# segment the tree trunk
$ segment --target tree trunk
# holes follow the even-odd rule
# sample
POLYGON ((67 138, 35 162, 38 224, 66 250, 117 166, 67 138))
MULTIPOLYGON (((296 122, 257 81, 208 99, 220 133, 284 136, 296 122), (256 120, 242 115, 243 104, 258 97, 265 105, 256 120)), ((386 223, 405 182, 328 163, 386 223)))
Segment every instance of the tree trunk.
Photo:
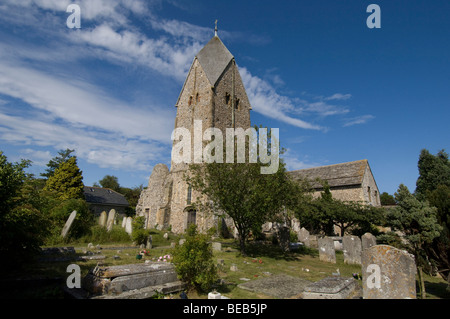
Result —
POLYGON ((417 268, 419 280, 419 286, 421 299, 426 299, 426 293, 424 281, 423 276, 422 268, 423 267, 419 266, 417 268))

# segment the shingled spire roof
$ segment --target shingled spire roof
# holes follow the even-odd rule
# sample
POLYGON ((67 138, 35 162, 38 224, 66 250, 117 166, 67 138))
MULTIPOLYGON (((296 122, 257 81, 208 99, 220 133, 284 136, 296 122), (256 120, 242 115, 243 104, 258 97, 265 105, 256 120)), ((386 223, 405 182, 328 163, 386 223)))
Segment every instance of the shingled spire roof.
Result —
POLYGON ((196 56, 200 64, 204 70, 208 79, 212 86, 215 86, 219 78, 225 70, 234 57, 222 42, 219 37, 215 35, 196 56))

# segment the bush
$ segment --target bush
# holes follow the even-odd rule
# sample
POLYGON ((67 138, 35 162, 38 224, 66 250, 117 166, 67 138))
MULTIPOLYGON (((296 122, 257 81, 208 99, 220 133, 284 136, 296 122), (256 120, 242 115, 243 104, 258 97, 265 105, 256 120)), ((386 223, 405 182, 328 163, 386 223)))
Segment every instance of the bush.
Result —
POLYGON ((144 244, 144 246, 147 242, 148 238, 150 234, 150 231, 143 229, 137 229, 132 231, 132 239, 138 246, 144 244))
POLYGON ((179 279, 187 283, 188 289, 194 289, 207 292, 212 284, 218 279, 217 269, 213 261, 213 253, 211 244, 208 242, 208 238, 206 235, 200 234, 197 231, 196 225, 191 225, 188 229, 186 235, 186 240, 184 244, 176 246, 173 253, 173 260, 179 279))
POLYGON ((101 244, 110 243, 114 242, 115 243, 123 243, 130 242, 131 239, 129 235, 123 228, 118 226, 114 226, 111 231, 108 232, 106 228, 99 225, 95 225, 90 228, 89 234, 85 236, 81 240, 82 242, 89 243, 89 242, 101 244))

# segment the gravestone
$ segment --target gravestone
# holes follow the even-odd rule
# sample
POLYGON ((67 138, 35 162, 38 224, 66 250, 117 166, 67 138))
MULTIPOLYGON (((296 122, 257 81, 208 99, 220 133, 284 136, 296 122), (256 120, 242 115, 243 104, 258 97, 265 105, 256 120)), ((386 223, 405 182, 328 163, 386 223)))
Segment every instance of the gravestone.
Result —
POLYGON ((334 241, 332 238, 328 237, 318 238, 319 256, 319 260, 332 263, 336 263, 335 249, 334 245, 334 241))
POLYGON ((107 214, 104 210, 100 215, 99 220, 99 225, 103 227, 106 227, 107 219, 107 214))
POLYGON ((362 273, 363 295, 363 299, 416 299, 416 268, 414 256, 403 250, 398 249, 388 245, 375 245, 362 251, 362 273))
POLYGON ((344 259, 344 263, 351 264, 361 264, 361 255, 362 247, 360 237, 356 236, 345 235, 342 240, 344 259))
POLYGON ((376 237, 370 233, 366 233, 361 237, 362 245, 362 250, 369 248, 376 245, 376 237))
POLYGON ((115 219, 116 211, 113 209, 112 208, 109 212, 107 221, 106 225, 107 229, 107 231, 111 231, 113 227, 115 219))
POLYGON ((108 299, 112 298, 127 299, 131 298, 135 299, 150 298, 158 292, 168 293, 184 289, 185 285, 178 280, 174 265, 166 262, 151 262, 143 264, 133 264, 101 267, 97 266, 86 275, 82 281, 82 289, 90 294, 89 298, 100 299, 108 299))
POLYGON ((286 252, 289 251, 290 237, 290 229, 286 226, 281 226, 278 228, 277 235, 279 243, 279 244, 282 250, 286 252))
POLYGON ((121 227, 124 228, 125 228, 126 224, 127 218, 125 215, 123 218, 121 227))
POLYGON ((74 220, 75 220, 77 213, 77 211, 73 211, 70 215, 66 222, 66 223, 62 230, 61 235, 64 239, 65 238, 69 231, 72 225, 74 220))
POLYGON ((316 248, 317 250, 318 246, 318 239, 316 235, 310 235, 309 238, 309 247, 312 248, 316 248))
POLYGON ((212 247, 213 251, 221 251, 222 249, 222 244, 219 242, 212 242, 212 247))
POLYGON ((132 217, 127 217, 126 223, 125 226, 125 230, 130 236, 132 233, 132 217))
POLYGON ((306 287, 305 288, 303 294, 303 299, 348 299, 357 298, 361 296, 360 286, 356 280, 352 277, 348 278, 338 277, 328 277, 313 283, 306 287))
POLYGON ((150 236, 147 238, 146 246, 146 249, 152 249, 152 235, 148 235, 150 236))
POLYGON ((299 230, 298 235, 298 240, 303 243, 304 243, 305 246, 310 247, 310 243, 309 239, 310 235, 309 231, 303 227, 299 230))

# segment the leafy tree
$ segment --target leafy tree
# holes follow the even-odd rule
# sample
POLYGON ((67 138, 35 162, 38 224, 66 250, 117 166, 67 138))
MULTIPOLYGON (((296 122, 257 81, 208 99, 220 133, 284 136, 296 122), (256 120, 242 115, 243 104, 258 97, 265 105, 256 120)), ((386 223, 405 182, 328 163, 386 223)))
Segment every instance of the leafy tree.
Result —
POLYGON ((433 206, 437 208, 437 218, 439 223, 443 228, 440 236, 435 238, 432 243, 425 244, 425 249, 433 264, 444 278, 448 279, 450 272, 450 203, 450 161, 447 153, 443 149, 435 155, 430 154, 429 151, 424 149, 420 154, 418 164, 419 172, 419 176, 416 183, 416 189, 415 193, 420 200, 426 200, 433 206))
POLYGON ((69 199, 84 199, 83 181, 82 173, 77 164, 76 157, 72 157, 65 162, 64 162, 57 168, 52 176, 47 180, 44 190, 50 191, 55 193, 58 198, 63 201, 69 199))
POLYGON ((445 185, 450 187, 450 161, 448 157, 449 155, 443 150, 439 151, 436 156, 430 154, 428 150, 423 149, 420 154, 418 164, 419 176, 416 182, 416 188, 415 192, 420 200, 426 199, 426 192, 435 190, 440 185, 445 185))
POLYGON ((419 286, 422 298, 425 298, 425 287, 423 283, 422 269, 427 257, 424 252, 424 245, 432 243, 433 239, 440 236, 442 228, 438 223, 435 207, 430 207, 427 201, 419 201, 414 195, 410 193, 408 189, 405 185, 401 184, 395 194, 395 199, 397 203, 396 207, 389 210, 387 214, 387 221, 393 230, 398 230, 402 232, 407 243, 405 248, 415 256, 419 279, 419 286))
POLYGON ((387 193, 388 192, 382 192, 384 193, 380 194, 380 201, 381 205, 396 205, 394 196, 387 193))
POLYGON ((12 262, 22 261, 32 253, 36 252, 43 241, 45 235, 46 227, 45 219, 40 212, 22 199, 21 189, 32 176, 25 173, 25 169, 30 166, 31 162, 27 160, 23 160, 19 163, 12 163, 8 162, 7 158, 0 150, 0 256, 2 261, 0 267, 10 267, 12 262))
POLYGON ((191 165, 190 174, 187 178, 188 183, 205 197, 199 199, 193 204, 205 211, 211 205, 214 212, 222 212, 231 217, 238 232, 241 253, 245 256, 245 245, 251 232, 258 233, 264 223, 271 220, 287 202, 289 197, 293 190, 292 183, 287 176, 284 163, 280 162, 279 170, 274 174, 261 174, 261 163, 218 163, 196 164, 191 165))
POLYGON ((100 185, 104 188, 108 188, 120 193, 121 189, 120 185, 116 176, 109 175, 105 175, 104 178, 99 181, 100 185))
POLYGON ((213 256, 212 246, 207 235, 198 233, 196 225, 192 224, 187 230, 184 244, 176 246, 173 253, 173 261, 179 278, 188 285, 188 289, 195 289, 203 291, 208 291, 211 285, 218 279, 217 268, 213 260, 214 254, 213 256))
POLYGON ((48 168, 47 168, 45 173, 41 173, 41 176, 46 177, 47 179, 51 177, 54 173, 57 168, 63 163, 65 162, 72 157, 74 157, 70 154, 74 152, 74 150, 66 149, 67 150, 62 150, 58 151, 59 155, 51 159, 47 165, 48 168))

